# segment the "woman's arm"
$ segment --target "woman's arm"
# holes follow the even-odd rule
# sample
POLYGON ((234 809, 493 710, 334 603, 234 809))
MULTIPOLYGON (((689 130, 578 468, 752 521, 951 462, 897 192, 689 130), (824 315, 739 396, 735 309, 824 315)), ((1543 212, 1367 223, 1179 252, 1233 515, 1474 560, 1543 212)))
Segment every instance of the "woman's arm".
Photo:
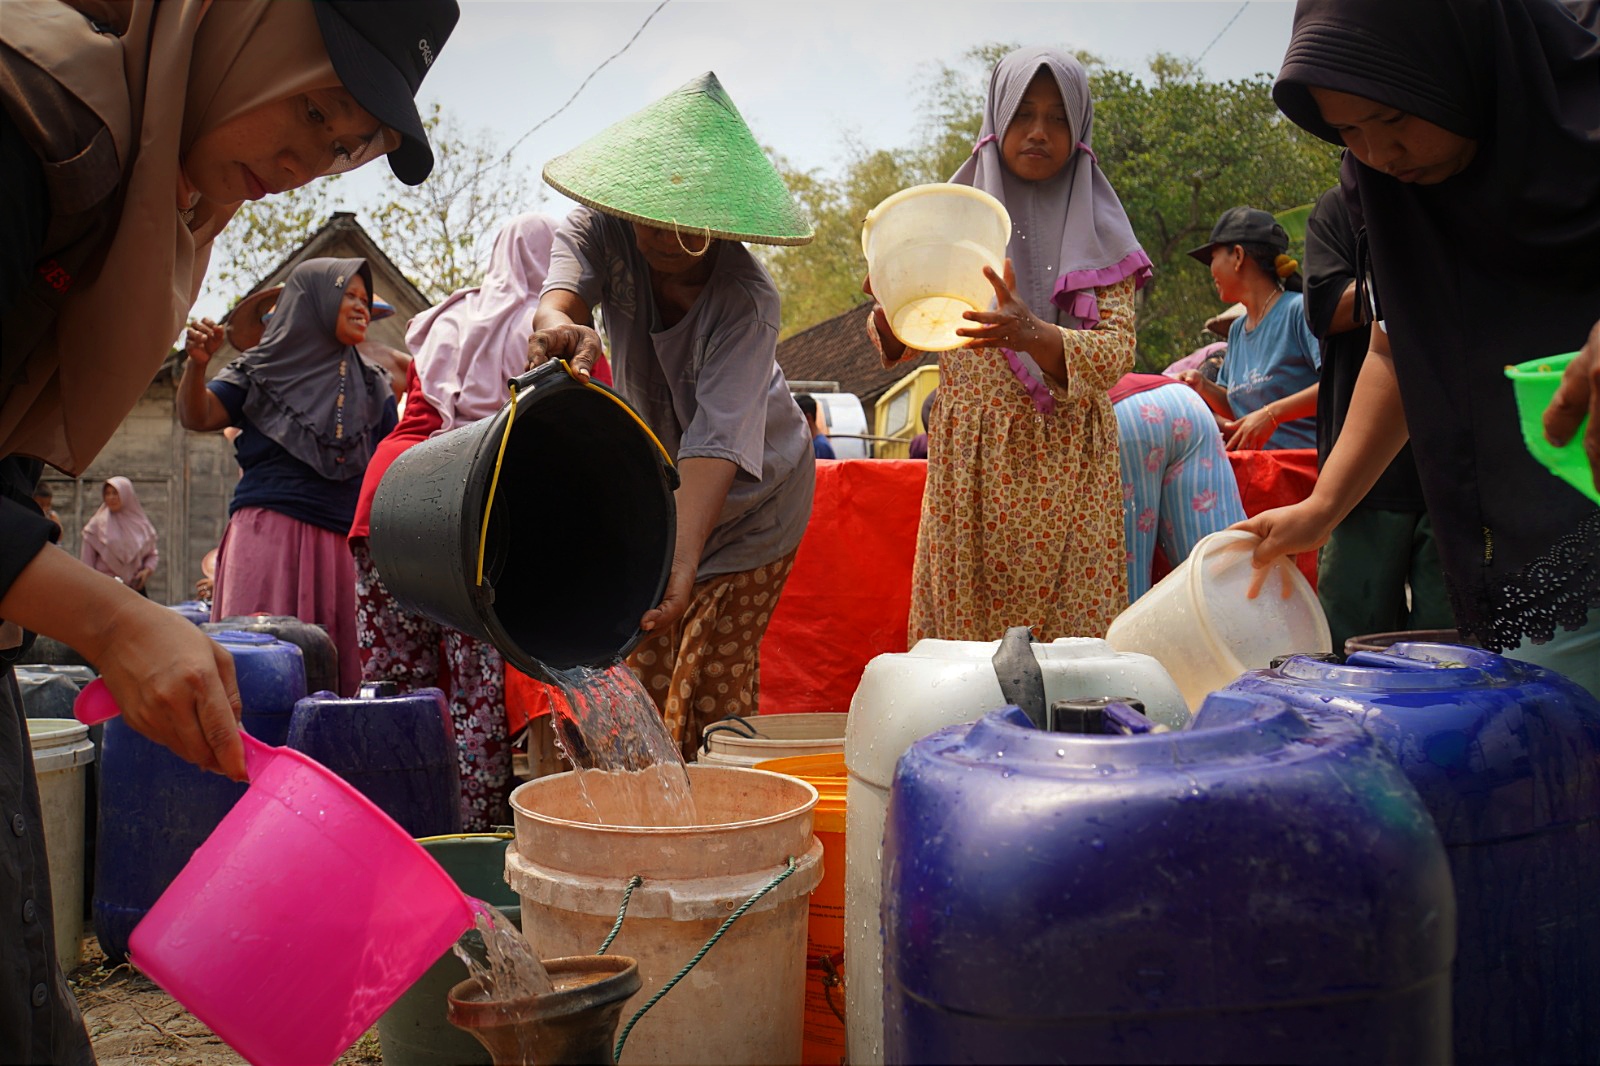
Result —
POLYGON ((541 296, 533 321, 534 330, 529 340, 527 368, 531 370, 551 359, 566 359, 581 379, 588 380, 595 364, 604 352, 598 333, 592 327, 593 321, 591 308, 578 294, 569 290, 555 289, 541 296))
POLYGON ((1315 383, 1297 392, 1277 399, 1223 427, 1228 436, 1226 446, 1228 450, 1248 450, 1264 447, 1281 424, 1316 414, 1319 383, 1315 383))
POLYGON ((224 330, 209 318, 197 323, 191 323, 186 334, 186 360, 176 393, 176 403, 179 422, 187 429, 195 431, 218 431, 230 425, 232 421, 225 407, 205 386, 205 368, 222 343, 224 330))
POLYGON ((681 617, 689 606, 705 542, 715 527, 738 469, 735 463, 725 459, 702 456, 682 459, 677 466, 681 484, 676 492, 677 532, 673 559, 667 589, 661 604, 644 614, 640 626, 647 632, 671 625, 681 617))
POLYGON ((96 548, 88 539, 84 537, 80 551, 80 560, 87 566, 97 571, 102 570, 99 564, 100 556, 96 548))
POLYGON ((1222 386, 1206 378, 1198 369, 1188 369, 1180 374, 1178 380, 1192 388, 1220 420, 1231 421, 1236 417, 1228 399, 1227 390, 1222 386))

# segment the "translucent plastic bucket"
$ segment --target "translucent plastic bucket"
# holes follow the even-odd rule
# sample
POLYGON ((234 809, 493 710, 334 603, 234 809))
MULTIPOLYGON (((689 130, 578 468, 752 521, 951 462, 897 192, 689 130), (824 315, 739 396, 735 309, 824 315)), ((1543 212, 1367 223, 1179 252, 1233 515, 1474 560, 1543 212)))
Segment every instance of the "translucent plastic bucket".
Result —
POLYGON ((1542 416, 1553 398, 1567 367, 1579 353, 1569 353, 1545 359, 1537 359, 1506 368, 1505 373, 1512 383, 1523 438, 1530 453, 1553 474, 1566 482, 1595 502, 1600 503, 1600 490, 1596 489, 1591 468, 1582 446, 1587 418, 1566 445, 1558 448, 1545 439, 1542 416))
POLYGON ((81 960, 83 922, 80 902, 83 898, 86 782, 95 754, 88 727, 72 719, 30 718, 27 723, 43 817, 45 841, 54 911, 54 933, 57 956, 63 972, 72 972, 81 960))
MULTIPOLYGON (((333 773, 297 751, 268 746, 244 734, 250 787, 131 933, 129 959, 255 1066, 315 1066, 332 1063, 474 922, 469 902, 448 874, 385 813, 333 773)), ((102 682, 95 681, 80 698, 77 717, 88 725, 118 712, 102 682)))
POLYGON ((702 748, 696 760, 703 764, 755 767, 766 760, 843 752, 847 714, 834 712, 765 714, 713 723, 704 730, 702 748))
POLYGON ((883 306, 895 336, 915 350, 944 351, 966 343, 954 330, 973 325, 962 317, 967 311, 992 309, 995 289, 982 272, 986 265, 1001 274, 1012 227, 1006 208, 989 193, 963 185, 940 183, 913 187, 893 194, 868 213, 862 229, 862 248, 867 260, 874 295, 883 306))
POLYGON ((1287 555, 1274 562, 1258 596, 1252 600, 1245 596, 1253 574, 1251 556, 1259 538, 1241 530, 1223 530, 1201 539, 1184 562, 1113 621, 1105 640, 1117 650, 1147 653, 1165 666, 1190 707, 1195 710, 1207 694, 1225 686, 1247 669, 1264 669, 1279 655, 1331 651, 1331 633, 1315 593, 1287 555))

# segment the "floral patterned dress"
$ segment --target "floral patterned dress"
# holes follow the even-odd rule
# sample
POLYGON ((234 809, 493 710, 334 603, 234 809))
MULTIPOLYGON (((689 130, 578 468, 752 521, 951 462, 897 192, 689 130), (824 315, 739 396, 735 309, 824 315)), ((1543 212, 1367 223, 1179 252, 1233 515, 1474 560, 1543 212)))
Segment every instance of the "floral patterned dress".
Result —
POLYGON ((929 429, 929 464, 913 576, 908 639, 995 640, 1011 626, 1030 625, 1038 642, 1065 636, 1103 637, 1110 623, 1127 605, 1117 424, 1107 392, 1131 366, 1135 345, 1132 278, 1096 290, 1102 319, 1094 330, 1063 330, 1068 383, 1048 382, 1057 405, 1053 415, 1040 415, 999 349, 953 350, 940 356, 940 386, 929 429))

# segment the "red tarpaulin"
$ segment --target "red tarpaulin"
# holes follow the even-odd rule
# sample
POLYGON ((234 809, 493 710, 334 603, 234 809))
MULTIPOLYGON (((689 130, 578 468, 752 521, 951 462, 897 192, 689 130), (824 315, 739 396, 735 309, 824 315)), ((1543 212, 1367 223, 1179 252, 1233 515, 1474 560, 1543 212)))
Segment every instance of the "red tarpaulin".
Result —
MULTIPOLYGON (((906 651, 911 573, 927 463, 910 460, 845 460, 818 462, 813 514, 761 649, 760 706, 762 713, 845 712, 867 662, 880 653, 906 651)), ((1315 482, 1316 460, 1314 449, 1228 453, 1249 515, 1306 498, 1315 482)), ((549 712, 546 688, 508 668, 506 699, 513 730, 529 717, 549 712)), ((1303 573, 1315 584, 1315 553, 1307 553, 1298 560, 1303 573)))

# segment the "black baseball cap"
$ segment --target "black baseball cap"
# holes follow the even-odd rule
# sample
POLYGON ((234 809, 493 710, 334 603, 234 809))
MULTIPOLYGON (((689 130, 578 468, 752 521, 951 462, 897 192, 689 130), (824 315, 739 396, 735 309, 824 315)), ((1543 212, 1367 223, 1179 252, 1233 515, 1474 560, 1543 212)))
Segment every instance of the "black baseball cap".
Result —
POLYGON ((1209 242, 1187 253, 1191 257, 1206 265, 1210 264, 1213 250, 1217 245, 1256 244, 1272 247, 1280 254, 1287 252, 1289 245, 1288 233, 1268 211, 1244 207, 1234 207, 1223 213, 1213 228, 1209 242))
POLYGON ((414 99, 423 78, 444 45, 460 16, 457 0, 317 0, 313 5, 326 49, 340 81, 362 107, 400 135, 401 143, 387 155, 394 176, 408 185, 419 185, 432 170, 433 158, 414 99))

